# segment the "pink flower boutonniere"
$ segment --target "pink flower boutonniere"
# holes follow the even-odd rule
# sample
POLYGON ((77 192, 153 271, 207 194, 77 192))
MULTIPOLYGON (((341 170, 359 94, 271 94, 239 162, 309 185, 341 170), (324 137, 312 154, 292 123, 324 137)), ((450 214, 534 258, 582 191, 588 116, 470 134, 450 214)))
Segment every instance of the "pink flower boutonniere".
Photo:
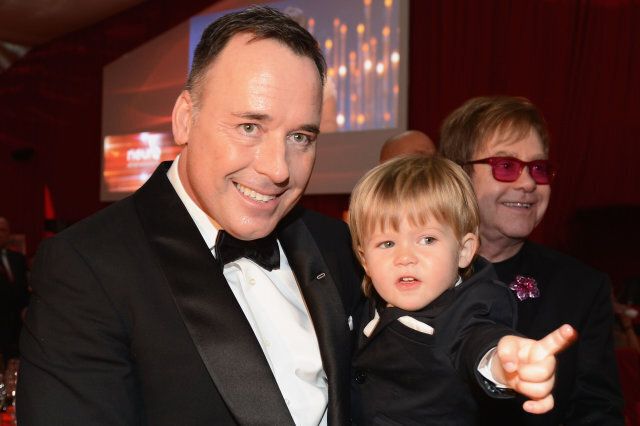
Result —
POLYGON ((518 275, 515 279, 508 287, 515 292, 517 297, 520 302, 529 298, 536 298, 540 296, 540 292, 537 286, 537 282, 534 278, 518 275))

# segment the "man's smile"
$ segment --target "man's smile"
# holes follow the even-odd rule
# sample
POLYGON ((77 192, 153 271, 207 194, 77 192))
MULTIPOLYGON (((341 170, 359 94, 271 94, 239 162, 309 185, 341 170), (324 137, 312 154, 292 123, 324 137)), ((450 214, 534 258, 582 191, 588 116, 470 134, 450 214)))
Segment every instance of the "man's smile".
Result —
POLYGON ((533 203, 515 202, 503 202, 502 204, 507 207, 523 208, 528 209, 532 207, 533 203))
POLYGON ((249 198, 254 201, 265 202, 265 203, 274 199, 278 196, 276 195, 269 195, 260 193, 239 183, 233 182, 238 191, 243 195, 249 198))

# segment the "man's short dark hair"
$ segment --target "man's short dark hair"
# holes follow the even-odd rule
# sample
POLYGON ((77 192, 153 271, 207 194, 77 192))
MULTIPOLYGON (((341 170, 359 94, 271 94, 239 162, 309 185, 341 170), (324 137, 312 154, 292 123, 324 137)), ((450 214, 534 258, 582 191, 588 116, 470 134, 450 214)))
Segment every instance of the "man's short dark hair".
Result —
POLYGON ((205 75, 208 67, 222 51, 232 37, 240 33, 249 33, 254 35, 253 40, 273 39, 282 43, 297 54, 311 59, 316 65, 321 83, 324 84, 326 72, 326 62, 317 42, 309 32, 285 14, 271 7, 265 6, 252 6, 241 11, 230 13, 221 17, 206 28, 195 50, 191 70, 185 88, 194 95, 205 75))

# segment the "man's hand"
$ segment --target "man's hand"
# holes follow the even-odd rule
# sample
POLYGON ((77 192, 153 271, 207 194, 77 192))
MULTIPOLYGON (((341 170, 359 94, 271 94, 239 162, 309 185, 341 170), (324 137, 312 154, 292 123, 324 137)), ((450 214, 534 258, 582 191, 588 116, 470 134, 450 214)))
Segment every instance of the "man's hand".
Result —
POLYGON ((523 404, 523 409, 529 413, 538 414, 546 413, 554 407, 554 401, 551 392, 554 386, 556 363, 555 355, 570 346, 577 339, 577 332, 569 325, 565 324, 538 341, 511 335, 503 337, 499 342, 496 353, 492 362, 492 373, 497 380, 530 399, 523 404))

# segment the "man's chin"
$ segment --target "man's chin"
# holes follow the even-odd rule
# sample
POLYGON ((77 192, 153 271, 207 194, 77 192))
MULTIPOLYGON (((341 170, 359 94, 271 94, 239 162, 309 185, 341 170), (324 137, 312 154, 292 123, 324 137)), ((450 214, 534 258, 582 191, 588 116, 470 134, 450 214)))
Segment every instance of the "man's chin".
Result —
POLYGON ((288 199, 280 199, 278 205, 272 210, 266 209, 259 211, 262 209, 243 209, 243 205, 237 210, 244 210, 229 218, 229 220, 226 224, 220 224, 222 228, 238 239, 247 240, 255 240, 267 236, 277 227, 279 223, 293 208, 300 197, 296 198, 293 203, 289 196, 288 199))
POLYGON ((262 238, 270 234, 276 227, 280 219, 271 218, 268 220, 256 220, 251 223, 230 224, 229 226, 222 228, 236 238, 243 240, 254 240, 262 238))
POLYGON ((535 228, 531 228, 527 227, 526 228, 512 229, 505 233, 510 239, 515 240, 524 240, 528 238, 535 228))

